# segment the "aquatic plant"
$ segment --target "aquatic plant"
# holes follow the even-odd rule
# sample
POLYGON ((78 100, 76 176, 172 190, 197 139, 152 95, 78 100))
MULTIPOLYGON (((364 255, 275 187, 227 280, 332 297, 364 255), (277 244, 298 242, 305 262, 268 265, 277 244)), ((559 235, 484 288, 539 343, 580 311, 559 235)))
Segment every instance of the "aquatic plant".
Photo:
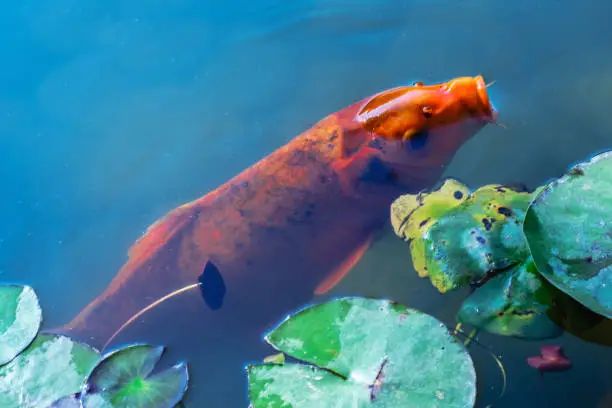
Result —
POLYGON ((435 191, 401 196, 391 205, 391 218, 395 234, 409 243, 414 266, 420 277, 429 277, 432 283, 441 293, 468 285, 473 289, 458 311, 457 320, 483 330, 501 335, 538 339, 558 337, 564 329, 587 340, 605 344, 612 342, 610 318, 612 314, 612 241, 609 216, 612 205, 612 152, 605 152, 571 168, 567 174, 540 187, 531 193, 500 185, 487 185, 472 192, 457 180, 448 179, 435 191))
POLYGON ((171 408, 179 404, 187 388, 188 374, 186 364, 181 363, 154 375, 150 375, 162 354, 165 348, 143 344, 129 345, 102 356, 98 350, 83 343, 74 341, 63 335, 39 333, 42 322, 42 310, 35 292, 30 286, 10 285, 0 285, 0 406, 8 408, 69 408, 73 407, 88 408, 171 408))
POLYGON ((466 408, 474 406, 476 397, 476 374, 472 360, 464 345, 438 320, 424 313, 387 300, 355 297, 345 297, 308 307, 290 316, 264 337, 265 341, 281 353, 261 364, 248 365, 249 396, 252 408, 347 407, 370 406, 374 400, 375 405, 381 407, 411 406, 449 408, 466 408), (299 360, 294 363, 285 361, 284 355, 299 360))

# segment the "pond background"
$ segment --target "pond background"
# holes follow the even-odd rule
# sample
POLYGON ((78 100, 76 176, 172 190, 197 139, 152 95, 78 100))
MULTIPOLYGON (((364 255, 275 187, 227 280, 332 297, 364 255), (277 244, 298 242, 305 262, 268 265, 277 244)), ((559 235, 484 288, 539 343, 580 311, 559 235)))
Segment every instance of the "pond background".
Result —
MULTIPOLYGON (((612 3, 608 1, 492 1, 238 0, 234 2, 137 0, 130 1, 25 0, 5 3, 0 18, 0 179, 4 197, 0 203, 0 281, 29 283, 38 291, 45 314, 45 328, 63 324, 105 288, 127 258, 127 249, 152 222, 174 207, 205 194, 330 113, 374 92, 413 81, 438 82, 457 76, 481 74, 497 82, 489 91, 507 129, 488 127, 463 147, 445 173, 475 187, 490 183, 523 182, 532 188, 562 174, 573 163, 612 146, 612 3)), ((524 361, 546 342, 529 342, 481 334, 478 339, 502 355, 509 381, 507 393, 501 401, 494 400, 501 381, 495 364, 473 347, 483 389, 483 403, 499 407, 596 407, 612 387, 612 351, 565 335, 551 343, 563 345, 575 364, 569 372, 544 376, 543 381, 524 361)), ((350 294, 390 297, 451 323, 462 294, 441 296, 412 270, 407 246, 392 235, 390 231, 330 295, 350 294)), ((197 376, 192 376, 188 407, 230 407, 247 405, 210 398, 198 390, 197 376)))

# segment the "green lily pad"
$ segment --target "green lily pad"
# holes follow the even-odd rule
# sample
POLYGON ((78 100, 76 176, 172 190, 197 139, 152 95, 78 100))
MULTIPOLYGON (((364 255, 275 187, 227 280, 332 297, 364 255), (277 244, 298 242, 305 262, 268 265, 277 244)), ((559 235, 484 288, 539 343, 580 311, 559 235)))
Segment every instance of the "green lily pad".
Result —
POLYGON ((476 284, 485 279, 491 271, 502 269, 525 259, 530 254, 522 233, 522 222, 531 197, 529 193, 515 191, 501 185, 490 185, 482 187, 470 194, 468 189, 456 180, 451 179, 446 181, 440 189, 427 194, 422 193, 413 198, 409 195, 401 197, 391 206, 396 219, 400 218, 398 214, 405 214, 403 223, 397 223, 396 235, 410 240, 413 263, 420 276, 429 276, 432 283, 441 293, 469 284, 476 284), (411 203, 418 203, 417 208, 411 207, 411 203))
POLYGON ((458 321, 498 335, 511 336, 532 339, 554 338, 560 336, 564 330, 549 318, 548 313, 555 303, 553 297, 557 292, 552 290, 549 283, 541 277, 530 257, 527 262, 520 263, 497 275, 478 289, 464 301, 458 314, 458 321))
POLYGON ((9 362, 25 349, 34 339, 39 331, 42 320, 42 313, 38 298, 34 290, 30 286, 10 285, 0 285, 0 366, 9 362))
POLYGON ((125 383, 135 378, 139 378, 146 377, 152 372, 164 351, 164 346, 155 346, 144 344, 134 344, 116 350, 104 356, 103 360, 94 368, 87 381, 90 388, 97 390, 105 390, 125 383))
POLYGON ((79 392, 91 370, 100 359, 99 353, 87 345, 73 341, 65 336, 41 334, 19 355, 10 362, 0 368, 0 407, 39 408, 48 406, 64 396, 79 392))
POLYGON ((87 390, 81 398, 84 408, 172 408, 181 401, 187 388, 188 378, 188 371, 185 363, 180 363, 157 374, 151 375, 165 348, 139 344, 125 347, 108 354, 93 370, 87 382, 87 390))
POLYGON ((526 237, 537 268, 552 284, 590 309, 608 318, 612 318, 612 223, 610 216, 612 209, 612 152, 605 152, 575 166, 564 176, 546 185, 533 200, 527 212, 524 225, 524 233, 526 237))
POLYGON ((288 318, 265 337, 266 341, 278 350, 292 357, 314 365, 296 364, 256 364, 247 366, 251 404, 255 408, 294 408, 305 407, 356 408, 369 406, 390 407, 410 406, 443 408, 450 407, 474 407, 476 392, 476 376, 474 366, 466 349, 439 320, 421 312, 387 300, 348 297, 309 307, 288 318))

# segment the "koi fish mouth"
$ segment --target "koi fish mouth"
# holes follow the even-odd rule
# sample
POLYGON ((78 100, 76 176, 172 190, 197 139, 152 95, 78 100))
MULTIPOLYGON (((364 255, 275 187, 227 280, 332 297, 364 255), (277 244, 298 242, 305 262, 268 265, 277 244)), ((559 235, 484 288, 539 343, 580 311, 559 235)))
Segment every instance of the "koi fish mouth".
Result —
POLYGON ((481 106, 485 107, 485 112, 489 116, 493 116, 495 111, 490 101, 487 90, 487 85, 484 80, 484 78, 480 75, 475 77, 477 93, 478 98, 481 106))
POLYGON ((491 102, 487 90, 487 88, 494 84, 497 81, 492 81, 487 84, 482 76, 480 74, 474 78, 476 85, 476 92, 478 99, 479 105, 483 107, 483 119, 487 122, 499 126, 503 127, 505 126, 497 121, 499 113, 494 107, 491 102))

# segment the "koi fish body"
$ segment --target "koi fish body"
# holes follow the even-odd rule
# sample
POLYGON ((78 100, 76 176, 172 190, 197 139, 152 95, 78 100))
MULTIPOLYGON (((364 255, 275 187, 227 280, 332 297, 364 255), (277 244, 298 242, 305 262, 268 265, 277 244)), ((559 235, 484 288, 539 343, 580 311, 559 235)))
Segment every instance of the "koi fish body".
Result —
POLYGON ((443 83, 426 86, 420 83, 383 92, 358 102, 323 119, 313 127, 207 195, 175 209, 151 226, 129 251, 129 259, 107 288, 69 323, 59 331, 98 347, 131 341, 159 341, 191 361, 202 361, 211 371, 202 370, 205 392, 222 395, 226 403, 236 397, 235 382, 218 379, 220 364, 231 366, 240 382, 245 380, 239 365, 260 358, 262 333, 285 316, 311 300, 314 294, 327 292, 355 265, 387 221, 390 203, 400 194, 419 191, 434 185, 459 147, 488 123, 494 122, 495 111, 491 108, 482 77, 462 77, 443 83), (156 301, 173 292, 181 293, 162 303, 156 301))

